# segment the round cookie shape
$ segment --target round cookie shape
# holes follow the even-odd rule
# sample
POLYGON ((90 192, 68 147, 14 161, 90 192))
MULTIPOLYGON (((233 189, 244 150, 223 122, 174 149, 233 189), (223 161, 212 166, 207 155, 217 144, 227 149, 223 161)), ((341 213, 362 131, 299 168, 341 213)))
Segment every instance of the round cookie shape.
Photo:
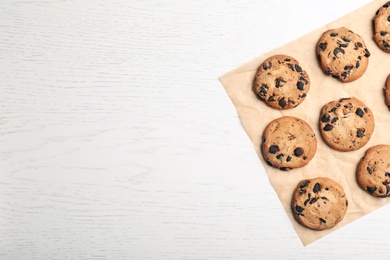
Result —
POLYGON ((317 148, 317 141, 314 133, 311 127, 304 121, 298 118, 289 116, 285 116, 274 120, 268 124, 264 131, 262 141, 261 147, 264 158, 269 165, 282 170, 286 171, 307 165, 314 156, 317 148))
POLYGON ((366 191, 370 194, 376 197, 380 197, 385 198, 390 196, 390 145, 377 145, 372 147, 367 150, 364 156, 360 161, 357 168, 356 174, 356 178, 359 185, 362 189, 366 191))
POLYGON ((390 110, 390 74, 387 78, 386 82, 385 83, 384 91, 385 99, 385 103, 388 107, 390 110))
POLYGON ((301 224, 311 229, 320 231, 321 230, 329 229, 337 225, 342 220, 346 213, 348 206, 348 201, 344 191, 341 185, 331 179, 324 177, 317 177, 319 178, 301 180, 298 184, 293 194, 291 205, 294 218, 301 224))
POLYGON ((386 3, 379 9, 378 9, 372 21, 373 22, 374 34, 373 38, 379 48, 384 51, 390 53, 390 1, 386 3))
POLYGON ((308 74, 303 70, 298 61, 291 57, 286 55, 276 55, 270 57, 263 62, 258 69, 253 84, 252 89, 255 94, 269 106, 276 109, 283 110, 293 108, 303 102, 310 88, 310 80, 308 74))
POLYGON ((316 53, 322 69, 324 73, 338 79, 342 82, 351 82, 361 77, 367 69, 370 53, 368 50, 362 37, 350 30, 342 26, 341 28, 333 29, 327 31, 323 33, 318 42, 316 48, 316 53))
POLYGON ((354 97, 342 98, 338 100, 330 102, 324 105, 320 113, 319 124, 321 134, 323 139, 327 145, 336 150, 345 152, 346 151, 351 151, 356 150, 364 146, 370 139, 374 130, 375 126, 373 114, 369 108, 362 102, 354 97))

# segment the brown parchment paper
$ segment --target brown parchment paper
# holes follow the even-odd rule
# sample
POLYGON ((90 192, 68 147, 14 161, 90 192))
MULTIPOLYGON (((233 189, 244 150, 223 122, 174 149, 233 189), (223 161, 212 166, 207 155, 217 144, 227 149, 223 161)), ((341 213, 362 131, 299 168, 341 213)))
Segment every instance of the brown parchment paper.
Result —
POLYGON ((361 189, 357 184, 355 174, 358 161, 369 147, 379 144, 390 144, 390 112, 384 103, 383 89, 386 78, 390 72, 390 54, 382 51, 378 48, 372 38, 373 33, 371 21, 376 12, 386 1, 375 0, 367 5, 296 40, 273 50, 224 75, 220 79, 227 93, 231 99, 236 109, 240 119, 264 167, 269 179, 290 219, 292 224, 303 244, 306 245, 344 226, 378 208, 390 202, 390 198, 376 198, 361 189), (328 177, 338 182, 343 186, 349 202, 349 206, 345 218, 333 229, 322 231, 314 231, 302 226, 295 221, 290 208, 290 204, 293 191, 300 180, 306 178, 314 178, 320 176, 328 177), (318 146, 316 154, 309 164, 305 167, 284 172, 271 167, 266 164, 261 154, 260 147, 262 134, 267 124, 274 119, 287 115, 301 118, 311 125, 317 137, 318 146), (318 128, 319 114, 322 107, 327 102, 352 95, 366 104, 373 112, 375 120, 375 129, 371 140, 359 150, 350 152, 339 152, 330 148, 323 142, 318 128), (258 67, 266 58, 276 54, 285 54, 293 57, 299 61, 302 68, 307 71, 311 81, 311 87, 304 102, 295 108, 283 111, 272 109, 256 98, 251 89, 253 80, 258 67), (362 77, 352 83, 342 83, 338 80, 324 74, 321 69, 316 58, 315 47, 318 40, 324 31, 342 26, 346 27, 362 36, 371 54, 367 71, 362 77))

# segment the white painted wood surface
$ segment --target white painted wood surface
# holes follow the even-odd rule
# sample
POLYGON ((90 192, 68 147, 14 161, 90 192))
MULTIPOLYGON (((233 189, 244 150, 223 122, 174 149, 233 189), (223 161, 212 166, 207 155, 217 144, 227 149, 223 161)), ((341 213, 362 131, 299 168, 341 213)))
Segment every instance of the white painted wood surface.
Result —
POLYGON ((306 247, 302 246, 271 186, 231 103, 218 79, 222 74, 275 47, 292 40, 369 2, 365 0, 230 1, 80 0, 1 0, 0 6, 0 259, 332 259, 350 259, 385 258, 388 254, 390 226, 388 222, 390 207, 385 207, 306 247))

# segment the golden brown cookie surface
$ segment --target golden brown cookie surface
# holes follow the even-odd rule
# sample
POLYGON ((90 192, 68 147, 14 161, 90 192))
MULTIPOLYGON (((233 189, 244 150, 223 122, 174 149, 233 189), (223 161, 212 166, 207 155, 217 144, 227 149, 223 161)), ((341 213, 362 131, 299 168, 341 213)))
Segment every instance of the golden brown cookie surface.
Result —
POLYGON ((298 222, 307 227, 316 230, 322 230, 331 228, 337 225, 342 220, 346 213, 348 206, 347 198, 343 189, 338 183, 328 178, 322 177, 317 177, 319 178, 301 180, 298 184, 294 192, 292 199, 291 206, 294 217, 298 222))
POLYGON ((380 49, 386 52, 390 52, 390 1, 386 3, 379 9, 378 9, 373 19, 374 34, 373 38, 377 45, 380 49))
POLYGON ((390 145, 377 145, 372 147, 367 150, 364 156, 360 161, 357 168, 356 174, 356 178, 358 183, 361 188, 369 193, 374 196, 379 197, 390 197, 390 145))
POLYGON ((343 82, 351 82, 361 77, 367 69, 368 63, 369 52, 362 37, 350 30, 342 26, 341 28, 333 29, 324 32, 317 44, 316 51, 322 69, 324 73, 338 79, 343 82))
POLYGON ((321 111, 319 121, 320 131, 325 143, 332 148, 339 151, 351 151, 359 149, 369 141, 373 133, 375 126, 373 114, 369 108, 361 101, 353 97, 349 98, 344 98, 325 104, 321 111))
POLYGON ((264 158, 268 164, 282 170, 290 170, 290 169, 302 167, 308 164, 315 154, 317 146, 317 141, 314 133, 311 127, 304 121, 298 118, 287 116, 285 116, 271 121, 264 131, 261 148, 264 158))
POLYGON ((299 105, 305 99, 310 87, 310 78, 300 65, 298 61, 291 57, 286 55, 275 55, 265 60, 258 69, 254 80, 252 89, 254 93, 270 107, 281 110, 293 108, 299 105))

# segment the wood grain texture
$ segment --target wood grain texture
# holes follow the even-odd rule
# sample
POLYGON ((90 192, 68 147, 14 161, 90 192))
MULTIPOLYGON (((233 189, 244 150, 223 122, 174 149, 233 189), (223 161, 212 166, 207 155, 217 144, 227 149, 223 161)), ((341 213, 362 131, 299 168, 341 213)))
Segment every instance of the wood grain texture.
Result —
POLYGON ((382 208, 335 233, 305 248, 301 244, 269 183, 231 103, 218 80, 223 73, 273 48, 296 38, 369 2, 365 0, 325 1, 226 1, 208 2, 204 1, 46 0, 2 0, 0 7, 0 259, 308 259, 362 259, 387 256, 387 234, 390 228, 386 223, 390 208, 382 208))

